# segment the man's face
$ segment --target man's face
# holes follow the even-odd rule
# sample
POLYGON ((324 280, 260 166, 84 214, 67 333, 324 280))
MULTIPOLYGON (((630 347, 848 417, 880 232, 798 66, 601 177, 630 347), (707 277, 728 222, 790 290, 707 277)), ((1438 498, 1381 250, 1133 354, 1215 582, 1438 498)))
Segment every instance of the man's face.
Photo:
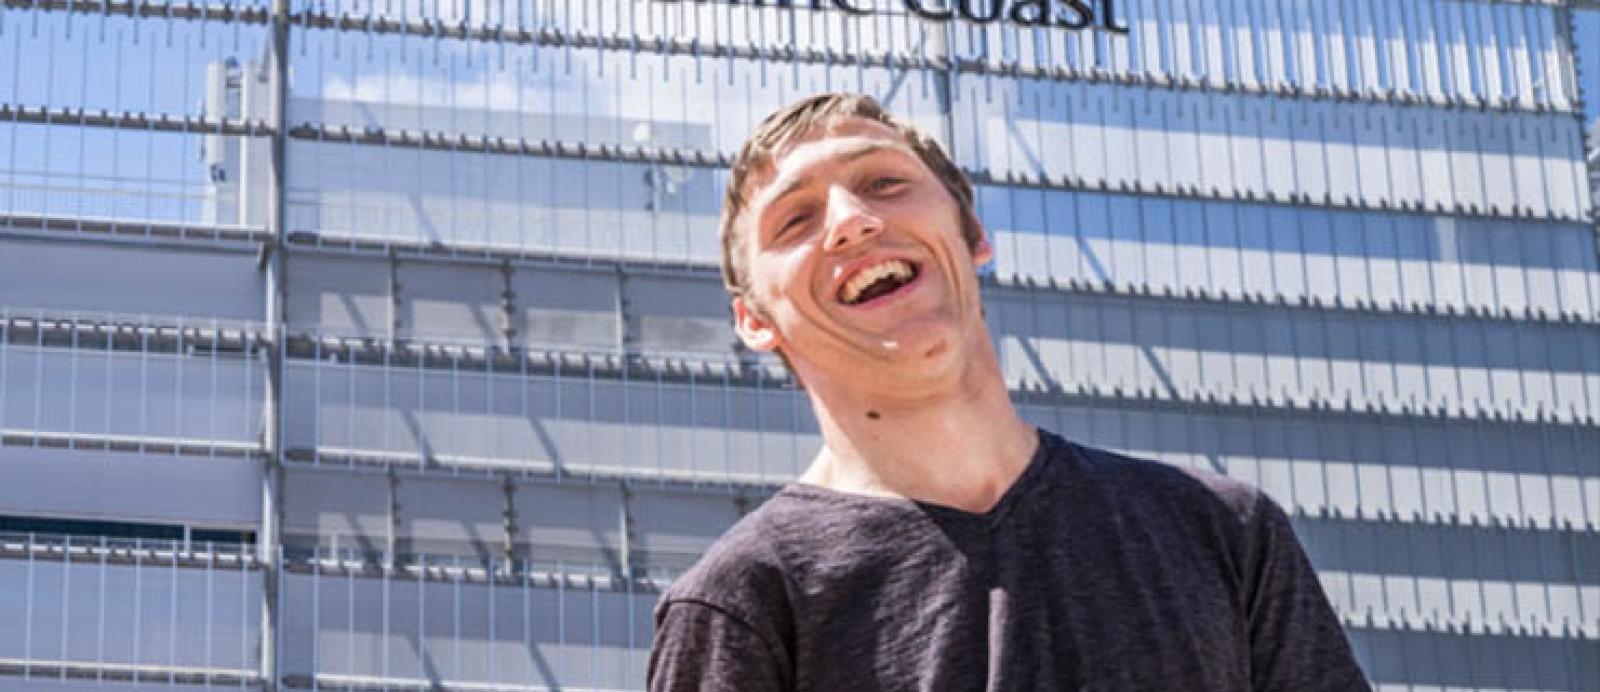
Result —
POLYGON ((740 218, 749 286, 748 297, 733 300, 737 327, 746 344, 759 351, 781 348, 808 384, 836 378, 847 385, 904 384, 956 371, 974 339, 984 339, 975 267, 989 260, 992 253, 986 240, 970 251, 963 238, 961 211, 949 191, 894 130, 876 121, 845 117, 777 152, 770 167, 751 182, 750 203, 740 218))

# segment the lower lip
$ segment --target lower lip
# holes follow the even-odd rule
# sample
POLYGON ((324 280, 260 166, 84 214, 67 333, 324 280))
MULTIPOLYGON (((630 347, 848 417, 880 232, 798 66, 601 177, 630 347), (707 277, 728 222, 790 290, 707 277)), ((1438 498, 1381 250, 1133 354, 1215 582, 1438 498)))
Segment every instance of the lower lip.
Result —
POLYGON ((891 306, 908 296, 913 290, 919 286, 926 272, 919 270, 914 278, 891 293, 865 303, 855 304, 845 304, 846 308, 861 310, 870 310, 883 308, 891 306))

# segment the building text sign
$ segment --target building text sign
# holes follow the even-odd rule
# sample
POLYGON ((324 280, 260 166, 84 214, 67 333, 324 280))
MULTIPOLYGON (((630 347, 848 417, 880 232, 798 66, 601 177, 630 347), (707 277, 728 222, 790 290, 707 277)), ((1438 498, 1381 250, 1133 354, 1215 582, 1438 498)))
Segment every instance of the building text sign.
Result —
POLYGON ((1118 33, 1127 33, 1128 28, 1116 18, 1116 0, 655 0, 662 3, 712 3, 792 10, 798 6, 821 10, 831 9, 858 15, 867 15, 897 6, 914 15, 936 22, 960 21, 981 24, 1004 22, 1030 27, 1056 27, 1070 29, 1098 28, 1118 33))

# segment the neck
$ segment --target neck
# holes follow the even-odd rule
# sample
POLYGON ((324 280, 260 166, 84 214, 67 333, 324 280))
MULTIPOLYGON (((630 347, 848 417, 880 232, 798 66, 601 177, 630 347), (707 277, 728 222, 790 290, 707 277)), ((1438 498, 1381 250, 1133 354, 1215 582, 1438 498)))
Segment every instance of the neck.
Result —
POLYGON ((861 494, 907 498, 981 513, 993 507, 1026 467, 1038 444, 1037 430, 1017 415, 1007 393, 992 346, 985 337, 957 380, 914 399, 865 396, 848 391, 848 387, 814 387, 809 388, 825 444, 800 482, 861 494))

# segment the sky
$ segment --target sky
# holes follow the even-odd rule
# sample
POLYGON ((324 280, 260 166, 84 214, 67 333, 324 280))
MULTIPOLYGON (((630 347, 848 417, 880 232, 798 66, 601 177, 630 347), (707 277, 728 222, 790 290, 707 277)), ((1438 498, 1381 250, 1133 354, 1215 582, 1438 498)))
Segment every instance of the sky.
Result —
POLYGON ((1579 11, 1576 24, 1578 58, 1582 64, 1583 78, 1582 88, 1586 99, 1586 121, 1592 125, 1600 120, 1600 10, 1579 11))

